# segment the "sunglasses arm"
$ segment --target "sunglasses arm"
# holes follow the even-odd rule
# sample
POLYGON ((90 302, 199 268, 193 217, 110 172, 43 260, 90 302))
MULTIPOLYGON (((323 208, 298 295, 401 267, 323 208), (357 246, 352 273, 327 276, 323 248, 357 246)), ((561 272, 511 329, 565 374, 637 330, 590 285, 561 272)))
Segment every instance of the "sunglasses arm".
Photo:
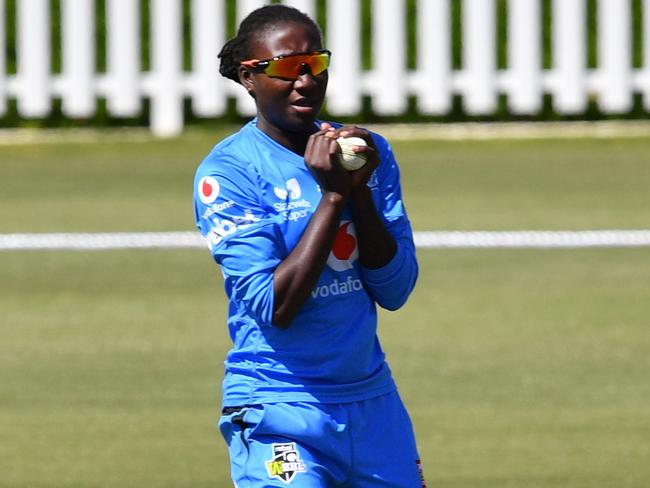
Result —
POLYGON ((256 67, 260 61, 261 60, 255 59, 251 59, 253 60, 249 60, 243 61, 240 63, 240 65, 245 67, 251 69, 256 67))

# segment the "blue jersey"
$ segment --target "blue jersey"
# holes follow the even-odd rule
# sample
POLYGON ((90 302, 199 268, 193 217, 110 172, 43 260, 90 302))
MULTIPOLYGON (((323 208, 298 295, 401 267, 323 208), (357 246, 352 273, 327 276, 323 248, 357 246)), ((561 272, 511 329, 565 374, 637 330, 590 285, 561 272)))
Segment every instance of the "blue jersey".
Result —
POLYGON ((415 283, 418 272, 411 229, 402 201, 398 168, 390 146, 380 135, 372 134, 382 161, 368 182, 376 208, 397 244, 397 251, 391 262, 379 269, 365 269, 359 264, 357 242, 350 209, 346 208, 325 268, 305 304, 286 330, 272 325, 274 303, 273 272, 298 243, 321 198, 320 187, 300 156, 277 143, 256 127, 255 119, 236 133, 218 144, 197 168, 194 187, 194 204, 196 223, 224 277, 225 290, 229 300, 228 324, 233 346, 226 357, 223 397, 224 407, 266 403, 303 401, 327 403, 340 403, 371 398, 394 390, 395 386, 378 340, 376 304, 393 311, 405 302, 415 283))

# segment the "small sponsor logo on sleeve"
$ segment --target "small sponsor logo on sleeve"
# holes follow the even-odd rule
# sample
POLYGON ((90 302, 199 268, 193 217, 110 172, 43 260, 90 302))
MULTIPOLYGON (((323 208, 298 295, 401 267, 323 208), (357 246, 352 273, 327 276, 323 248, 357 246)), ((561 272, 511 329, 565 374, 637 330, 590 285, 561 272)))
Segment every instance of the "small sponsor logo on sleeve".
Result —
POLYGON ((273 456, 270 460, 266 461, 265 464, 269 477, 279 479, 287 484, 291 483, 297 474, 303 472, 307 471, 306 465, 300 458, 298 450, 295 443, 284 443, 282 444, 272 444, 273 456))
POLYGON ((219 194, 220 190, 220 186, 218 182, 214 177, 206 176, 201 178, 198 184, 198 188, 197 188, 199 197, 202 203, 208 205, 214 202, 217 198, 219 194))

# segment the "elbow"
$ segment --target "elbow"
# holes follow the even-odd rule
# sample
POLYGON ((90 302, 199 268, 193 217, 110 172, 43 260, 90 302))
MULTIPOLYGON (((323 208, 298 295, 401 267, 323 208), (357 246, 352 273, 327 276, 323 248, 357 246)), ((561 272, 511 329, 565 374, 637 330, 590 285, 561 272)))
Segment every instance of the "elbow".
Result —
POLYGON ((412 268, 411 275, 403 287, 386 287, 383 291, 386 293, 375 293, 375 300, 380 307, 390 311, 395 311, 401 308, 407 301, 416 284, 418 273, 417 265, 412 268))
POLYGON ((378 305, 386 310, 391 311, 395 311, 401 308, 407 301, 408 295, 401 297, 390 297, 389 299, 377 300, 378 305))

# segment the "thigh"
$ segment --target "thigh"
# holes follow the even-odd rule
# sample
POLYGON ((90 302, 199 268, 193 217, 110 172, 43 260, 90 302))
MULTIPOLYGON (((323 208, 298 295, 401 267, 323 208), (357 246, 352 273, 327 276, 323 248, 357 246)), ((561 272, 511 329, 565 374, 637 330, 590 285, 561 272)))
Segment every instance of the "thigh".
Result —
POLYGON ((426 486, 423 477, 413 429, 409 416, 397 392, 395 392, 355 404, 352 419, 352 437, 355 449, 355 455, 353 463, 353 475, 349 485, 358 488, 382 487, 407 488, 422 488, 426 486))
POLYGON ((345 426, 335 413, 328 412, 326 407, 304 404, 285 403, 246 407, 239 411, 223 416, 220 421, 220 429, 228 445, 231 464, 231 475, 238 488, 276 487, 291 485, 297 487, 321 488, 335 486, 341 482, 345 474, 345 459, 340 455, 338 445, 345 439, 345 426))

